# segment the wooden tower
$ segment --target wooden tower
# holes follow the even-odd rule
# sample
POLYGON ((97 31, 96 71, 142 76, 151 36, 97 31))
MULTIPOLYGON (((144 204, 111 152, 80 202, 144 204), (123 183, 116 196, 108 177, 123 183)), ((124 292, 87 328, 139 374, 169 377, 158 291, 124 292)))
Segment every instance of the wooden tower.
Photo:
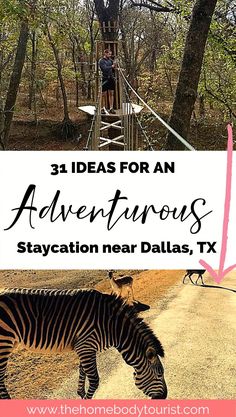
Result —
MULTIPOLYGON (((100 27, 102 39, 96 42, 96 80, 95 93, 98 101, 96 106, 82 106, 78 108, 93 116, 92 126, 90 130, 91 143, 88 149, 93 150, 135 150, 138 146, 138 141, 136 121, 135 116, 141 112, 142 107, 131 103, 128 97, 119 70, 115 70, 114 110, 116 110, 116 114, 101 115, 101 91, 102 87, 101 82, 101 72, 99 66, 99 61, 104 55, 104 50, 107 49, 111 50, 113 60, 119 59, 119 53, 120 43, 118 39, 118 32, 119 30, 118 21, 108 21, 100 23, 100 27)), ((109 108, 109 103, 107 102, 106 108, 109 108)), ((108 94, 107 99, 108 102, 108 94)))
MULTIPOLYGON (((99 61, 103 56, 105 48, 111 50, 112 54, 112 58, 115 62, 119 57, 119 48, 118 33, 119 29, 117 21, 109 21, 107 22, 103 22, 100 24, 100 28, 102 36, 102 40, 96 42, 96 96, 98 96, 100 84, 100 78, 99 61)), ((121 109, 122 105, 121 104, 121 98, 120 85, 119 74, 116 69, 115 79, 114 106, 115 110, 121 109)))

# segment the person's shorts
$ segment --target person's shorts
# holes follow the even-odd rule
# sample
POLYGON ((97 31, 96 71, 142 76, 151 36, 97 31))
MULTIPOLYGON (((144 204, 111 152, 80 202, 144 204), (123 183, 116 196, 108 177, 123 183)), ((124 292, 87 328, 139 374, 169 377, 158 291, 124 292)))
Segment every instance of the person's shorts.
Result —
POLYGON ((114 91, 115 89, 115 79, 113 78, 109 78, 107 79, 103 79, 102 82, 102 92, 110 91, 110 90, 114 91))

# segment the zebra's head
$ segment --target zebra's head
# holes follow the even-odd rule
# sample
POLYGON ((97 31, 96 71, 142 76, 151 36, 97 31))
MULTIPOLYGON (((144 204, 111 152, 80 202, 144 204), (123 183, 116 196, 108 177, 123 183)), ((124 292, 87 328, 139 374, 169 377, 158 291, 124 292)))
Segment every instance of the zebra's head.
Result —
POLYGON ((136 309, 132 306, 125 304, 121 298, 112 298, 113 306, 113 312, 114 322, 113 329, 114 335, 110 345, 113 346, 115 340, 115 346, 122 355, 126 363, 134 368, 134 375, 135 385, 147 395, 153 399, 165 399, 167 396, 167 388, 164 377, 164 370, 159 357, 164 357, 164 350, 161 343, 143 318, 139 317, 136 309))
POLYGON ((158 356, 165 356, 162 348, 160 344, 161 348, 159 352, 152 346, 148 347, 144 353, 143 363, 141 367, 135 368, 134 377, 135 381, 135 385, 141 390, 148 396, 153 399, 165 399, 167 396, 167 388, 164 377, 164 369, 162 364, 158 356))

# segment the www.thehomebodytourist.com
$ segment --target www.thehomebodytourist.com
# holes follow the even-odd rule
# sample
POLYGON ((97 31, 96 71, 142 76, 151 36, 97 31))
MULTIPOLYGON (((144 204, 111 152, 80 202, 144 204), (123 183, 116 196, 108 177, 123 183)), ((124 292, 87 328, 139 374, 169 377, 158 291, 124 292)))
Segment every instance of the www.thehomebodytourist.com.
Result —
POLYGON ((70 406, 66 404, 61 405, 53 407, 54 406, 44 406, 26 407, 27 413, 30 415, 74 415, 89 416, 93 415, 106 416, 110 415, 125 416, 132 416, 136 417, 149 416, 162 415, 160 416, 183 415, 189 415, 187 416, 198 415, 205 416, 210 414, 210 408, 205 406, 197 406, 163 405, 150 406, 146 405, 140 406, 136 405, 128 406, 119 406, 115 404, 112 406, 88 406, 84 405, 74 406, 70 406))

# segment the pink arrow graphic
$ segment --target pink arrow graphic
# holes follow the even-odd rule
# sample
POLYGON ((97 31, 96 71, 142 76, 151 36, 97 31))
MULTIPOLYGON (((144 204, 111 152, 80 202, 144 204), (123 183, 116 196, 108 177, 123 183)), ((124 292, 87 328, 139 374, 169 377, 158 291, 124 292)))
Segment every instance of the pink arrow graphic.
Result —
POLYGON ((224 209, 224 213, 223 226, 221 248, 220 259, 220 263, 218 272, 214 271, 210 265, 203 260, 198 261, 211 275, 214 278, 215 282, 219 284, 228 273, 232 270, 236 268, 236 264, 231 266, 226 269, 224 269, 226 255, 227 251, 228 231, 229 218, 230 208, 231 195, 232 181, 232 169, 233 147, 233 131, 232 127, 229 123, 227 127, 228 133, 227 158, 227 165, 226 184, 226 188, 224 209))

